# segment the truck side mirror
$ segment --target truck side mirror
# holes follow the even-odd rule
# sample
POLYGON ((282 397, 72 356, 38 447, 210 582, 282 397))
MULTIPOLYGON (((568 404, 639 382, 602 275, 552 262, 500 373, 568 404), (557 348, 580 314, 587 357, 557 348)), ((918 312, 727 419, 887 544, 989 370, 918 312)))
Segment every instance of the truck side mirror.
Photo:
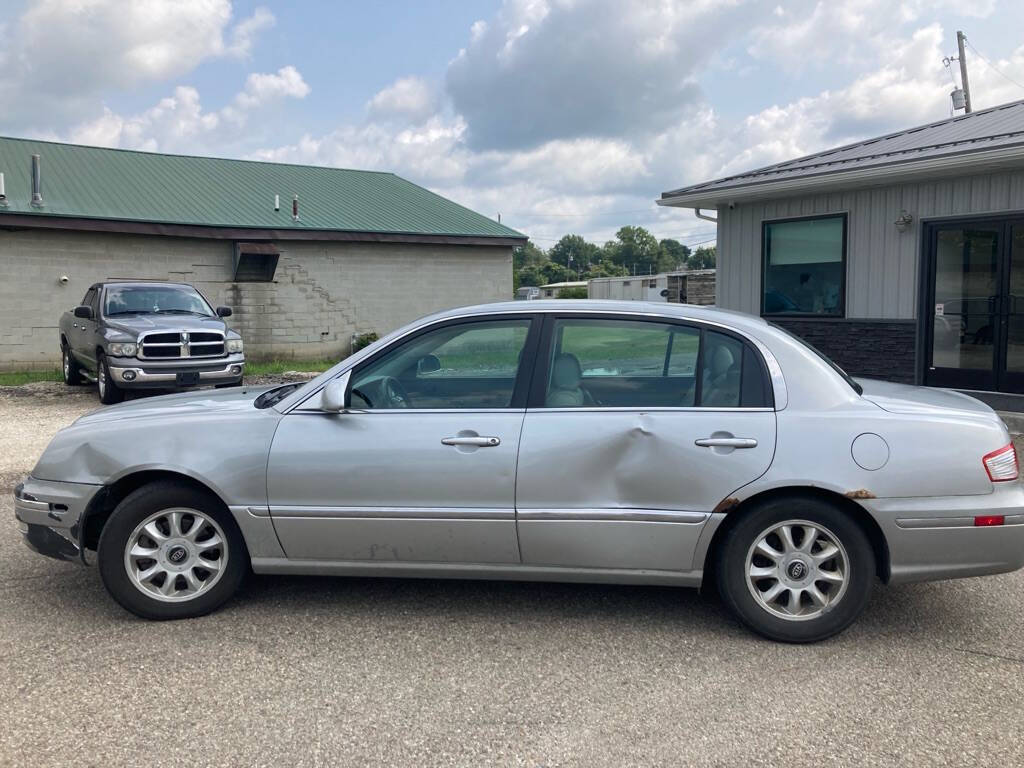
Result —
POLYGON ((233 312, 231 307, 224 306, 220 306, 216 308, 216 314, 220 317, 228 317, 232 316, 233 312))
POLYGON ((75 307, 73 313, 76 318, 87 319, 92 319, 94 318, 92 307, 87 305, 82 305, 75 307))

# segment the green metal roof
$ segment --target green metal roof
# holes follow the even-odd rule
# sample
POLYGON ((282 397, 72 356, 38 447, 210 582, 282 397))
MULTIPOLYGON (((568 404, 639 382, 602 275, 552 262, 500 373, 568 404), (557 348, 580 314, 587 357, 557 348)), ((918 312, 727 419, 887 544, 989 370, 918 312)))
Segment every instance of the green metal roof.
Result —
POLYGON ((196 226, 385 233, 462 237, 525 238, 522 234, 391 173, 153 153, 0 137, 0 172, 4 173, 8 207, 0 207, 0 227, 3 215, 24 214, 196 226), (40 154, 43 207, 31 206, 31 154, 40 154), (299 196, 299 222, 292 222, 292 196, 299 196), (274 195, 280 195, 280 211, 274 211, 274 195))

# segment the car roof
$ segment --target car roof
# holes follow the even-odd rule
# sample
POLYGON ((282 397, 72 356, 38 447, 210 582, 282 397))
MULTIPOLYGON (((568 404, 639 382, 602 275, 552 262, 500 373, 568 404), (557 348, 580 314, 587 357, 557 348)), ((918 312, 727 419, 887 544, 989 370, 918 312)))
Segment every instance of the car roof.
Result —
POLYGON ((422 320, 443 319, 447 317, 459 317, 471 314, 499 314, 507 312, 521 313, 526 312, 554 313, 563 312, 582 312, 595 313, 599 312, 640 314, 662 316, 667 318, 699 320, 752 330, 763 330, 769 325, 762 318, 745 313, 708 306, 660 302, 580 299, 545 299, 527 302, 519 301, 510 301, 464 306, 443 311, 422 320))

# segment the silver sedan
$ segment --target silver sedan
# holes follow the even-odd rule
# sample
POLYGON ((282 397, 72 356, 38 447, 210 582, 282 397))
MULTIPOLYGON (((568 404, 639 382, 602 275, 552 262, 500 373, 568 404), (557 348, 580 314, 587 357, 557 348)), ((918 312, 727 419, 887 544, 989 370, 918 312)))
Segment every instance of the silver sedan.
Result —
POLYGON ((59 432, 15 495, 15 512, 29 547, 53 557, 95 562, 113 599, 141 617, 165 619, 199 616, 228 601, 247 573, 509 579, 698 586, 713 583, 740 621, 769 638, 802 643, 840 633, 861 613, 875 578, 889 584, 1006 572, 1024 566, 1024 501, 1015 452, 1004 424, 988 406, 955 392, 852 379, 805 343, 760 319, 714 309, 662 304, 539 300, 488 305, 441 312, 400 329, 306 384, 189 393, 131 402, 95 411, 59 432))

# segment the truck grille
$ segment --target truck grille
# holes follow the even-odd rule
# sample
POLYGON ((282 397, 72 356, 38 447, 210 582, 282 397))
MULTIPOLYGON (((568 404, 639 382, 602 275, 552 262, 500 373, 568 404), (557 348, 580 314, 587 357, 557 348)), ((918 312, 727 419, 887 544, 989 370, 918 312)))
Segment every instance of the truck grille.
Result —
POLYGON ((202 332, 183 331, 179 332, 156 332, 143 335, 139 342, 139 356, 143 359, 165 359, 206 358, 223 356, 225 352, 224 336, 221 332, 200 331, 202 332))

